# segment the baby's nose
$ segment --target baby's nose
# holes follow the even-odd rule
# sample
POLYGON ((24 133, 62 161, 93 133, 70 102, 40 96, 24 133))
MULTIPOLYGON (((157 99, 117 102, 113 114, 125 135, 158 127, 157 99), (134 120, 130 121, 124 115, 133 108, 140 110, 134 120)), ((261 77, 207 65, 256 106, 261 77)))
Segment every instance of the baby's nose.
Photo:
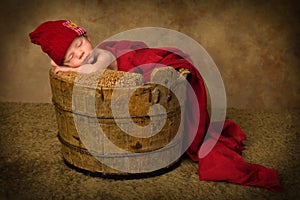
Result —
POLYGON ((76 56, 77 54, 77 58, 80 59, 83 57, 84 53, 82 50, 78 50, 76 56))

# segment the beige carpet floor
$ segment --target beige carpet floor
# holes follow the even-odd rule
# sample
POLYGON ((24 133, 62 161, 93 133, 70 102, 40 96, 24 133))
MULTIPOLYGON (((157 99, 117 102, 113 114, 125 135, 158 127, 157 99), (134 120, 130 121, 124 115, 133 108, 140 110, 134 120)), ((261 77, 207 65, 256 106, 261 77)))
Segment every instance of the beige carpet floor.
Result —
POLYGON ((229 109, 227 114, 228 118, 237 122, 247 134, 246 147, 243 154, 246 161, 261 164, 267 167, 278 169, 280 178, 284 188, 282 193, 274 193, 268 190, 256 187, 244 186, 223 182, 217 182, 199 181, 197 171, 197 164, 184 157, 179 166, 173 170, 162 175, 144 179, 122 180, 116 180, 90 176, 68 167, 63 161, 60 149, 60 143, 57 137, 57 129, 54 109, 51 104, 41 104, 7 103, 1 102, 0 108, 0 199, 186 199, 295 199, 300 197, 299 137, 300 123, 300 110, 269 111, 229 109))

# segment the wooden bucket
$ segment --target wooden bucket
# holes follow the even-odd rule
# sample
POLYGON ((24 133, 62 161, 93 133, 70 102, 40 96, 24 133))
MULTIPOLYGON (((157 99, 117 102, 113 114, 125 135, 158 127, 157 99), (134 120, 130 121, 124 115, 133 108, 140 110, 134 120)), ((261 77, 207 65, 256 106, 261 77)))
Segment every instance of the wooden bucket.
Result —
MULTIPOLYGON (((143 163, 150 163, 154 164, 160 160, 164 160, 175 152, 182 152, 183 123, 181 123, 183 112, 182 106, 186 96, 186 83, 185 79, 187 74, 185 70, 178 76, 178 73, 173 73, 174 68, 166 67, 156 69, 152 72, 150 82, 144 83, 141 75, 133 73, 108 70, 104 70, 101 75, 100 81, 94 86, 85 83, 96 78, 97 81, 100 77, 97 73, 86 75, 81 75, 85 79, 79 84, 74 85, 79 75, 73 72, 54 73, 54 67, 50 71, 50 80, 53 98, 52 98, 55 108, 59 132, 58 136, 62 145, 62 154, 65 161, 76 168, 81 169, 90 173, 95 173, 105 175, 131 175, 155 173, 170 169, 178 162, 179 158, 177 158, 167 165, 155 170, 143 170, 143 163), (119 90, 123 94, 130 94, 130 98, 128 105, 129 112, 124 114, 116 115, 112 112, 111 105, 112 97, 114 90, 119 90), (96 142, 98 151, 92 154, 90 148, 85 147, 82 137, 78 132, 78 128, 75 118, 85 122, 84 129, 90 133, 96 142), (143 127, 152 123, 151 130, 155 129, 158 126, 162 127, 158 133, 150 137, 139 137, 127 133, 138 131, 128 124, 128 119, 132 120, 135 125, 143 127), (125 160, 126 170, 115 169, 111 164, 117 162, 122 159, 125 160), (157 152, 161 151, 161 157, 155 161, 148 157, 147 153, 157 152), (111 144, 109 146, 102 136, 97 135, 97 130, 100 126, 111 144), (83 104, 74 110, 72 104, 77 97, 82 99, 83 104), (163 106, 165 110, 157 109, 149 114, 149 108, 155 104, 159 104, 163 106), (112 144, 126 152, 110 152, 112 144), (116 86, 116 81, 121 79, 119 78, 126 74, 126 81, 116 86), (131 160, 132 156, 139 163, 132 165, 131 160), (126 130, 120 128, 120 123, 124 126, 126 130), (107 159, 105 162, 98 158, 107 159), (176 97, 173 91, 177 90, 176 97), (161 80, 160 84, 154 82, 161 80), (74 92, 74 87, 76 87, 76 95, 74 92), (171 92, 170 86, 174 89, 171 92), (172 141, 172 146, 168 144, 172 141)), ((117 97, 122 100, 126 95, 117 97)))

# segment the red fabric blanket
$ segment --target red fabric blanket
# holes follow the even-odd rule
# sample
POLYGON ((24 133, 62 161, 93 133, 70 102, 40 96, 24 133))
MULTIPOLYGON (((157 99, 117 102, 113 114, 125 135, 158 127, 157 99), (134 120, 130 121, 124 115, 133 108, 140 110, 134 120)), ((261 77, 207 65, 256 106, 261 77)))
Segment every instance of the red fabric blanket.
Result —
MULTIPOLYGON (((198 172, 200 180, 215 180, 226 181, 243 185, 259 186, 269 189, 274 192, 280 192, 282 188, 278 176, 277 170, 267 168, 260 165, 246 163, 242 157, 243 146, 242 141, 246 139, 245 134, 237 124, 229 120, 225 120, 220 137, 217 133, 211 132, 207 133, 207 129, 210 122, 209 116, 207 110, 207 104, 206 93, 203 79, 198 71, 193 65, 188 55, 177 49, 171 48, 149 48, 144 42, 126 41, 109 41, 101 44, 97 47, 108 50, 116 56, 118 65, 118 70, 123 71, 132 71, 142 73, 146 81, 148 80, 152 71, 157 65, 170 66, 174 68, 185 68, 189 69, 191 73, 187 78, 192 87, 197 97, 198 102, 188 102, 193 105, 185 112, 189 114, 184 116, 186 121, 185 127, 187 131, 196 131, 196 135, 192 143, 186 151, 186 153, 193 161, 198 162, 198 172), (208 147, 211 144, 215 144, 213 148, 205 157, 201 158, 198 155, 199 149, 208 147), (200 114, 200 120, 196 127, 192 117, 198 115, 192 108, 198 105, 200 114), (209 138, 204 141, 205 134, 209 134, 209 138), (138 66, 149 64, 147 68, 138 66)), ((187 99, 189 101, 189 92, 187 99)))

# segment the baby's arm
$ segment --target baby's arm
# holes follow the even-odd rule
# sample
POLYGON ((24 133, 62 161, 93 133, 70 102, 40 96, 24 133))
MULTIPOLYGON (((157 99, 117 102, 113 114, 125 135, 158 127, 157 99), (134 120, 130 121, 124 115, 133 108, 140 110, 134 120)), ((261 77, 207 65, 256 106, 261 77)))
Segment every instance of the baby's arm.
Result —
POLYGON ((60 71, 65 72, 69 71, 78 72, 78 68, 74 68, 63 66, 58 66, 52 59, 50 63, 50 64, 55 67, 55 68, 54 72, 57 73, 60 71))
POLYGON ((89 73, 94 72, 98 70, 110 68, 112 68, 112 65, 116 63, 114 62, 116 59, 110 51, 109 53, 109 51, 97 48, 93 50, 92 54, 89 59, 88 57, 87 63, 89 64, 85 64, 81 66, 80 67, 79 72, 84 73, 89 73))
POLYGON ((113 69, 117 69, 115 58, 111 52, 101 49, 95 49, 92 53, 92 54, 88 60, 87 63, 75 68, 68 67, 64 66, 57 66, 53 60, 51 60, 51 65, 55 66, 55 73, 57 73, 60 71, 67 72, 65 71, 70 71, 84 73, 91 73, 96 71, 99 70, 108 68, 113 69))
POLYGON ((54 71, 55 73, 62 72, 78 72, 79 69, 77 68, 73 68, 62 66, 56 66, 55 70, 54 71))

